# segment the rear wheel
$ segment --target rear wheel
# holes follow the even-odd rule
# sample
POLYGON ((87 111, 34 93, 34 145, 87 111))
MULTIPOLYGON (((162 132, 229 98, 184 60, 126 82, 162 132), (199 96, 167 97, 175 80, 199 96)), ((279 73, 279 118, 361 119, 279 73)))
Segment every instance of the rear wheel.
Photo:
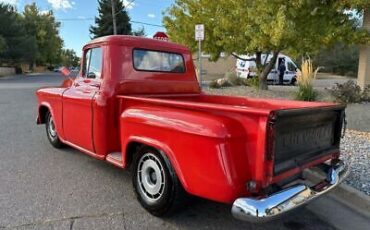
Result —
POLYGON ((173 169, 170 163, 166 157, 158 151, 152 148, 144 147, 135 155, 133 163, 133 173, 132 177, 134 189, 140 204, 153 215, 158 216, 162 216, 170 214, 174 210, 178 209, 185 199, 186 194, 173 169))
POLYGON ((64 146, 62 142, 60 140, 57 133, 55 125, 54 120, 50 112, 48 111, 46 114, 46 120, 45 118, 46 124, 46 132, 49 142, 56 148, 61 148, 64 146))

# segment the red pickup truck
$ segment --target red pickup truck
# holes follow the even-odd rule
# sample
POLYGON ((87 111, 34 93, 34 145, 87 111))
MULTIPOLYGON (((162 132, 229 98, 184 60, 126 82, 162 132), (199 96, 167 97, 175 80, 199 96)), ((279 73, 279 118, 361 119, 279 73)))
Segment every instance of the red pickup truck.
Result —
POLYGON ((81 71, 75 79, 66 79, 62 86, 37 90, 38 106, 37 124, 46 124, 46 134, 53 147, 71 146, 97 159, 106 161, 123 169, 132 168, 133 187, 142 206, 154 215, 159 216, 167 214, 179 206, 188 194, 233 205, 231 211, 235 218, 250 221, 261 221, 270 219, 304 204, 336 187, 349 171, 347 165, 341 160, 339 148, 345 107, 330 103, 308 102, 207 95, 200 90, 191 54, 186 47, 173 43, 144 38, 125 36, 108 36, 93 40, 84 46, 81 71), (316 168, 327 175, 321 182, 310 186, 302 172, 316 168))

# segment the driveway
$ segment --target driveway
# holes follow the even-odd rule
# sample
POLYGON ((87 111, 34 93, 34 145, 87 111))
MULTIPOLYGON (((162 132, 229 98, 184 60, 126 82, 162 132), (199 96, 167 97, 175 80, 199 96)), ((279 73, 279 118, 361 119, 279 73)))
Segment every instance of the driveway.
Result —
POLYGON ((156 218, 147 213, 136 200, 133 192, 130 173, 122 170, 104 162, 96 160, 72 148, 67 148, 60 150, 55 149, 49 144, 45 135, 45 127, 35 125, 36 107, 35 90, 42 86, 58 85, 63 79, 59 74, 43 74, 24 77, 17 77, 9 79, 0 79, 0 229, 140 229, 290 229, 334 229, 305 208, 296 211, 275 221, 264 224, 253 224, 235 220, 230 213, 230 206, 200 199, 194 199, 183 211, 165 219, 156 218))

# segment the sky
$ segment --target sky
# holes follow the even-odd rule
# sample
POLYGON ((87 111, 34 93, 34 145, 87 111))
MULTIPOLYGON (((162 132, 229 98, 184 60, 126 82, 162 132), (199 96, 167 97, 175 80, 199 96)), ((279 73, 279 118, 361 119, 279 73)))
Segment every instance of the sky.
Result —
MULTIPOLYGON (((81 55, 82 46, 90 40, 90 36, 89 29, 90 25, 94 24, 94 17, 98 15, 98 4, 97 0, 0 0, 0 2, 3 2, 15 5, 19 12, 23 11, 25 5, 35 2, 41 11, 53 10, 57 21, 61 21, 60 34, 64 42, 64 47, 66 48, 76 50, 77 55, 81 55)), ((148 37, 152 37, 157 31, 165 31, 165 28, 152 25, 163 25, 162 24, 162 12, 172 4, 175 0, 123 0, 124 5, 127 6, 129 16, 131 16, 132 26, 135 31, 143 26, 148 37), (147 23, 151 25, 141 24, 137 22, 147 23)))

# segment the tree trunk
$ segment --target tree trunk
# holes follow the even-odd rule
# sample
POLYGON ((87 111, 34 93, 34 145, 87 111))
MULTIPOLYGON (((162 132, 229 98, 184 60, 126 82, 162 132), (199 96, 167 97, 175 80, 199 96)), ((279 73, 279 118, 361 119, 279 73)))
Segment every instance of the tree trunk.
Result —
MULTIPOLYGON (((259 73, 259 89, 262 90, 268 90, 267 79, 268 74, 269 74, 274 66, 275 66, 277 58, 279 54, 279 51, 275 51, 273 52, 273 56, 272 58, 268 64, 269 65, 264 66, 263 70, 259 73)), ((258 67, 258 64, 257 65, 258 67)))

